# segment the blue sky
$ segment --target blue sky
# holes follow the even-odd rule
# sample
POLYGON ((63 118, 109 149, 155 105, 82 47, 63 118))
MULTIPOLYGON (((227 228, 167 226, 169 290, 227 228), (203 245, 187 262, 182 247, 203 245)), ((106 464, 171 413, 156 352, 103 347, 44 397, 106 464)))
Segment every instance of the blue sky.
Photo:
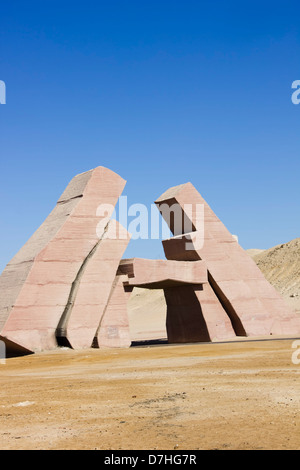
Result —
MULTIPOLYGON (((243 248, 268 248, 300 236, 299 202, 300 144, 300 107, 291 103, 292 81, 300 79, 300 4, 295 1, 163 1, 101 1, 28 1, 0 2, 0 80, 6 81, 7 105, 0 105, 0 194, 1 198, 0 271, 44 220, 73 176, 100 165, 107 166, 123 176, 128 182, 124 193, 130 202, 149 205, 169 187, 191 181, 232 233, 237 234, 243 248)), ((163 257, 160 241, 132 241, 126 256, 163 257)))

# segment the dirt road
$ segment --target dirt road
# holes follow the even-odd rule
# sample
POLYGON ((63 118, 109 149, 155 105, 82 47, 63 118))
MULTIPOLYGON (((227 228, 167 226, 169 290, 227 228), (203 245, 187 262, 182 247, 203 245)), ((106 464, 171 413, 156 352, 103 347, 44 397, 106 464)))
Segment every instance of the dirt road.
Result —
POLYGON ((0 365, 0 449, 136 449, 180 450, 197 449, 300 449, 300 365, 292 364, 292 340, 259 342, 237 342, 229 344, 206 344, 136 348, 125 350, 93 350, 79 351, 63 350, 21 358, 8 359, 5 365, 0 365))

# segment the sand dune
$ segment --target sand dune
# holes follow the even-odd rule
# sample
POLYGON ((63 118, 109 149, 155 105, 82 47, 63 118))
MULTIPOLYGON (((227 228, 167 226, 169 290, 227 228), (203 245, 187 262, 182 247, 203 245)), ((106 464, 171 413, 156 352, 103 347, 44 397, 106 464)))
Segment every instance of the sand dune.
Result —
POLYGON ((249 253, 252 257, 268 280, 281 294, 287 301, 291 307, 300 313, 300 237, 287 243, 279 245, 265 251, 255 250, 249 250, 249 253))

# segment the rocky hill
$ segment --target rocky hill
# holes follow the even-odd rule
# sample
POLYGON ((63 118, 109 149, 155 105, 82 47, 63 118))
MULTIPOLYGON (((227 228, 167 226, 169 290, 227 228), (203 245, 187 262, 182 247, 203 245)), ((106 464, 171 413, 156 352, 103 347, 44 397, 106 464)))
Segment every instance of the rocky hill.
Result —
POLYGON ((249 255, 252 257, 267 279, 282 295, 287 301, 292 308, 300 312, 300 237, 287 243, 279 245, 267 250, 248 250, 249 255))

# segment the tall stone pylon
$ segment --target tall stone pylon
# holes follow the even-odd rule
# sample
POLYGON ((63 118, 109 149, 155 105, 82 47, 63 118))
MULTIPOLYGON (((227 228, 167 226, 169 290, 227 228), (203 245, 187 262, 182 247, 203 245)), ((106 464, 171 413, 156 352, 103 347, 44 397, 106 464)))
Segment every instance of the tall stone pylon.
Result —
POLYGON ((156 201, 156 205, 175 236, 163 242, 165 254, 168 260, 190 261, 204 260, 208 271, 208 280, 211 287, 230 319, 237 336, 292 335, 300 335, 300 319, 295 313, 291 311, 275 288, 271 286, 255 263, 242 248, 196 189, 190 182, 169 189, 156 201))
POLYGON ((104 167, 99 167, 76 176, 70 183, 58 201, 55 208, 37 231, 9 263, 0 277, 0 339, 5 342, 9 351, 24 353, 55 349, 57 345, 57 337, 75 348, 90 347, 94 337, 117 271, 119 263, 129 241, 126 237, 109 239, 106 234, 111 223, 109 220, 116 204, 127 182, 114 172, 104 167))

